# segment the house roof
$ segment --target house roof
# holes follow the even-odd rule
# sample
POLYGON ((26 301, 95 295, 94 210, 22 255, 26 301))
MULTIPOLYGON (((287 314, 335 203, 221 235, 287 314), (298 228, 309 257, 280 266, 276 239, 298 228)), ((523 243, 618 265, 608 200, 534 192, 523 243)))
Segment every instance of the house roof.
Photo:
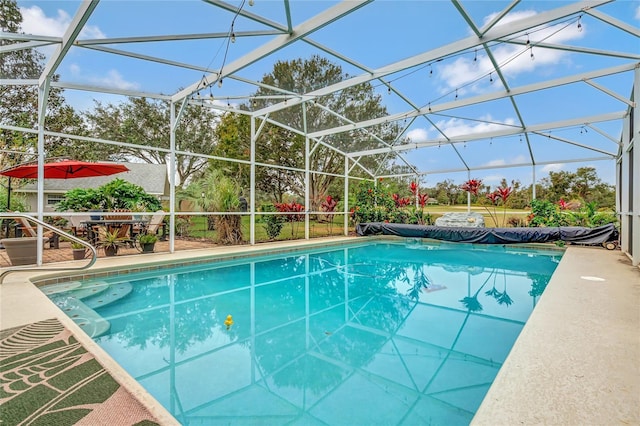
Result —
MULTIPOLYGON (((96 188, 119 178, 140 186, 149 194, 156 195, 163 195, 168 193, 167 188, 168 186, 166 165, 162 164, 132 163, 123 163, 130 171, 109 176, 103 176, 87 178, 63 179, 44 179, 44 192, 49 193, 64 193, 72 189, 79 188, 96 188)), ((14 192, 34 193, 37 192, 37 183, 33 182, 18 188, 15 188, 14 192)))

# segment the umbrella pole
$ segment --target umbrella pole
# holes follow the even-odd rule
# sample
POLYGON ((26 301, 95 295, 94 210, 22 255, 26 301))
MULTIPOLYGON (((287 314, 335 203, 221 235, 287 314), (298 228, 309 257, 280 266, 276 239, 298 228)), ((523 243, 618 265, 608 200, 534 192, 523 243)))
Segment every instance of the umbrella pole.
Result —
POLYGON ((7 196, 7 211, 9 211, 11 210, 10 205, 11 187, 11 177, 8 177, 7 196))
MULTIPOLYGON (((11 183, 11 177, 8 177, 7 194, 7 211, 11 211, 10 206, 11 183)), ((10 221, 6 219, 5 228, 5 232, 4 237, 9 239, 10 235, 10 221)))

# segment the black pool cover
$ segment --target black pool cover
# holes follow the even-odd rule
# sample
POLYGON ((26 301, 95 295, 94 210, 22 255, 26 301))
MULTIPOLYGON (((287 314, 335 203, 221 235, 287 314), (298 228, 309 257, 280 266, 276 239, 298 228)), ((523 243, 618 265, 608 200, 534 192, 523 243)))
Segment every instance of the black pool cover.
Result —
POLYGON ((601 244, 611 241, 617 241, 618 233, 613 223, 593 228, 571 226, 567 227, 539 227, 499 228, 451 227, 431 226, 375 222, 373 223, 361 223, 356 226, 356 231, 359 236, 380 235, 392 235, 406 237, 427 238, 455 242, 491 244, 530 243, 545 243, 561 240, 567 242, 583 244, 601 244))

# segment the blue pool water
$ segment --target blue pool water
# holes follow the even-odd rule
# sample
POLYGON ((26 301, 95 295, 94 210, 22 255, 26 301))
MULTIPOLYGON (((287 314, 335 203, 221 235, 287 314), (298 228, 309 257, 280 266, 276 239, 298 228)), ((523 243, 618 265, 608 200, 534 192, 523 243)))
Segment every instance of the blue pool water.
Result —
POLYGON ((375 242, 208 264, 43 287, 43 291, 92 335, 97 342, 183 424, 268 424, 387 425, 468 424, 475 413, 560 260, 561 252, 452 244, 430 244, 409 240, 402 242, 375 242), (234 324, 224 325, 229 314, 234 324))

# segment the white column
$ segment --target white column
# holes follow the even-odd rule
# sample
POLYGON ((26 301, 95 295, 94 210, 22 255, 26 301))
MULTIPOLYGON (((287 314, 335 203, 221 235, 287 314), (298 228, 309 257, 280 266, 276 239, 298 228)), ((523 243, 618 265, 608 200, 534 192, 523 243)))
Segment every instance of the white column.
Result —
POLYGON ((343 199, 344 209, 344 235, 348 237, 349 228, 348 230, 349 222, 349 204, 348 200, 349 188, 349 159, 345 154, 344 160, 345 164, 344 165, 344 195, 343 199))
MULTIPOLYGON (((634 110, 632 127, 633 131, 631 138, 630 145, 633 150, 633 156, 629 155, 629 161, 633 161, 633 175, 630 175, 627 184, 627 190, 633 198, 633 202, 631 208, 632 233, 630 237, 633 245, 632 250, 632 263, 635 267, 640 265, 640 145, 638 142, 640 139, 640 112, 637 107, 634 110)), ((634 74, 634 93, 633 98, 637 104, 640 99, 640 69, 636 66, 634 74)))
POLYGON ((627 237, 631 226, 631 217, 630 213, 632 209, 631 204, 631 192, 629 188, 631 182, 629 154, 628 151, 632 145, 630 142, 630 130, 631 120, 623 120, 622 142, 618 167, 621 171, 616 177, 616 199, 619 200, 619 211, 618 209, 620 224, 620 246, 622 251, 629 254, 632 250, 630 246, 630 239, 627 237))
MULTIPOLYGON (((636 107, 634 113, 628 119, 623 122, 622 143, 618 167, 620 172, 616 179, 616 194, 620 201, 619 209, 621 250, 629 256, 634 266, 640 265, 640 182, 640 147, 637 142, 640 138, 640 115, 636 107)), ((634 84, 633 99, 640 99, 640 69, 636 68, 634 75, 634 84)))
POLYGON ((175 231, 175 186, 176 164, 176 158, 175 154, 176 140, 175 141, 177 123, 175 111, 175 103, 171 102, 170 105, 170 142, 169 165, 170 200, 169 203, 169 212, 170 216, 169 221, 169 253, 175 253, 175 231))
MULTIPOLYGON (((44 175, 45 147, 44 132, 45 128, 46 114, 50 84, 50 78, 46 78, 38 87, 38 143, 37 141, 38 165, 37 196, 37 218, 42 221, 44 208, 44 175)), ((43 251, 44 247, 43 232, 42 225, 37 225, 37 254, 36 261, 38 266, 41 266, 43 262, 43 251)))
MULTIPOLYGON (((467 212, 470 213, 471 209, 470 210, 471 198, 471 193, 467 191, 467 212)), ((468 169, 467 176, 467 180, 468 182, 471 178, 470 172, 468 169)))
POLYGON ((532 199, 536 200, 536 168, 535 164, 533 165, 532 166, 532 199))
POLYGON ((310 203, 310 189, 309 191, 310 183, 310 163, 309 159, 310 153, 310 141, 307 135, 306 105, 306 103, 302 103, 303 115, 303 130, 305 133, 305 199, 304 203, 305 205, 305 238, 307 241, 310 237, 310 231, 309 227, 310 223, 309 219, 310 203))
POLYGON ((252 115, 250 118, 250 168, 250 199, 249 203, 250 211, 250 244, 255 246, 255 226, 256 216, 255 212, 256 210, 255 206, 256 192, 256 175, 255 168, 256 150, 255 119, 252 115))

